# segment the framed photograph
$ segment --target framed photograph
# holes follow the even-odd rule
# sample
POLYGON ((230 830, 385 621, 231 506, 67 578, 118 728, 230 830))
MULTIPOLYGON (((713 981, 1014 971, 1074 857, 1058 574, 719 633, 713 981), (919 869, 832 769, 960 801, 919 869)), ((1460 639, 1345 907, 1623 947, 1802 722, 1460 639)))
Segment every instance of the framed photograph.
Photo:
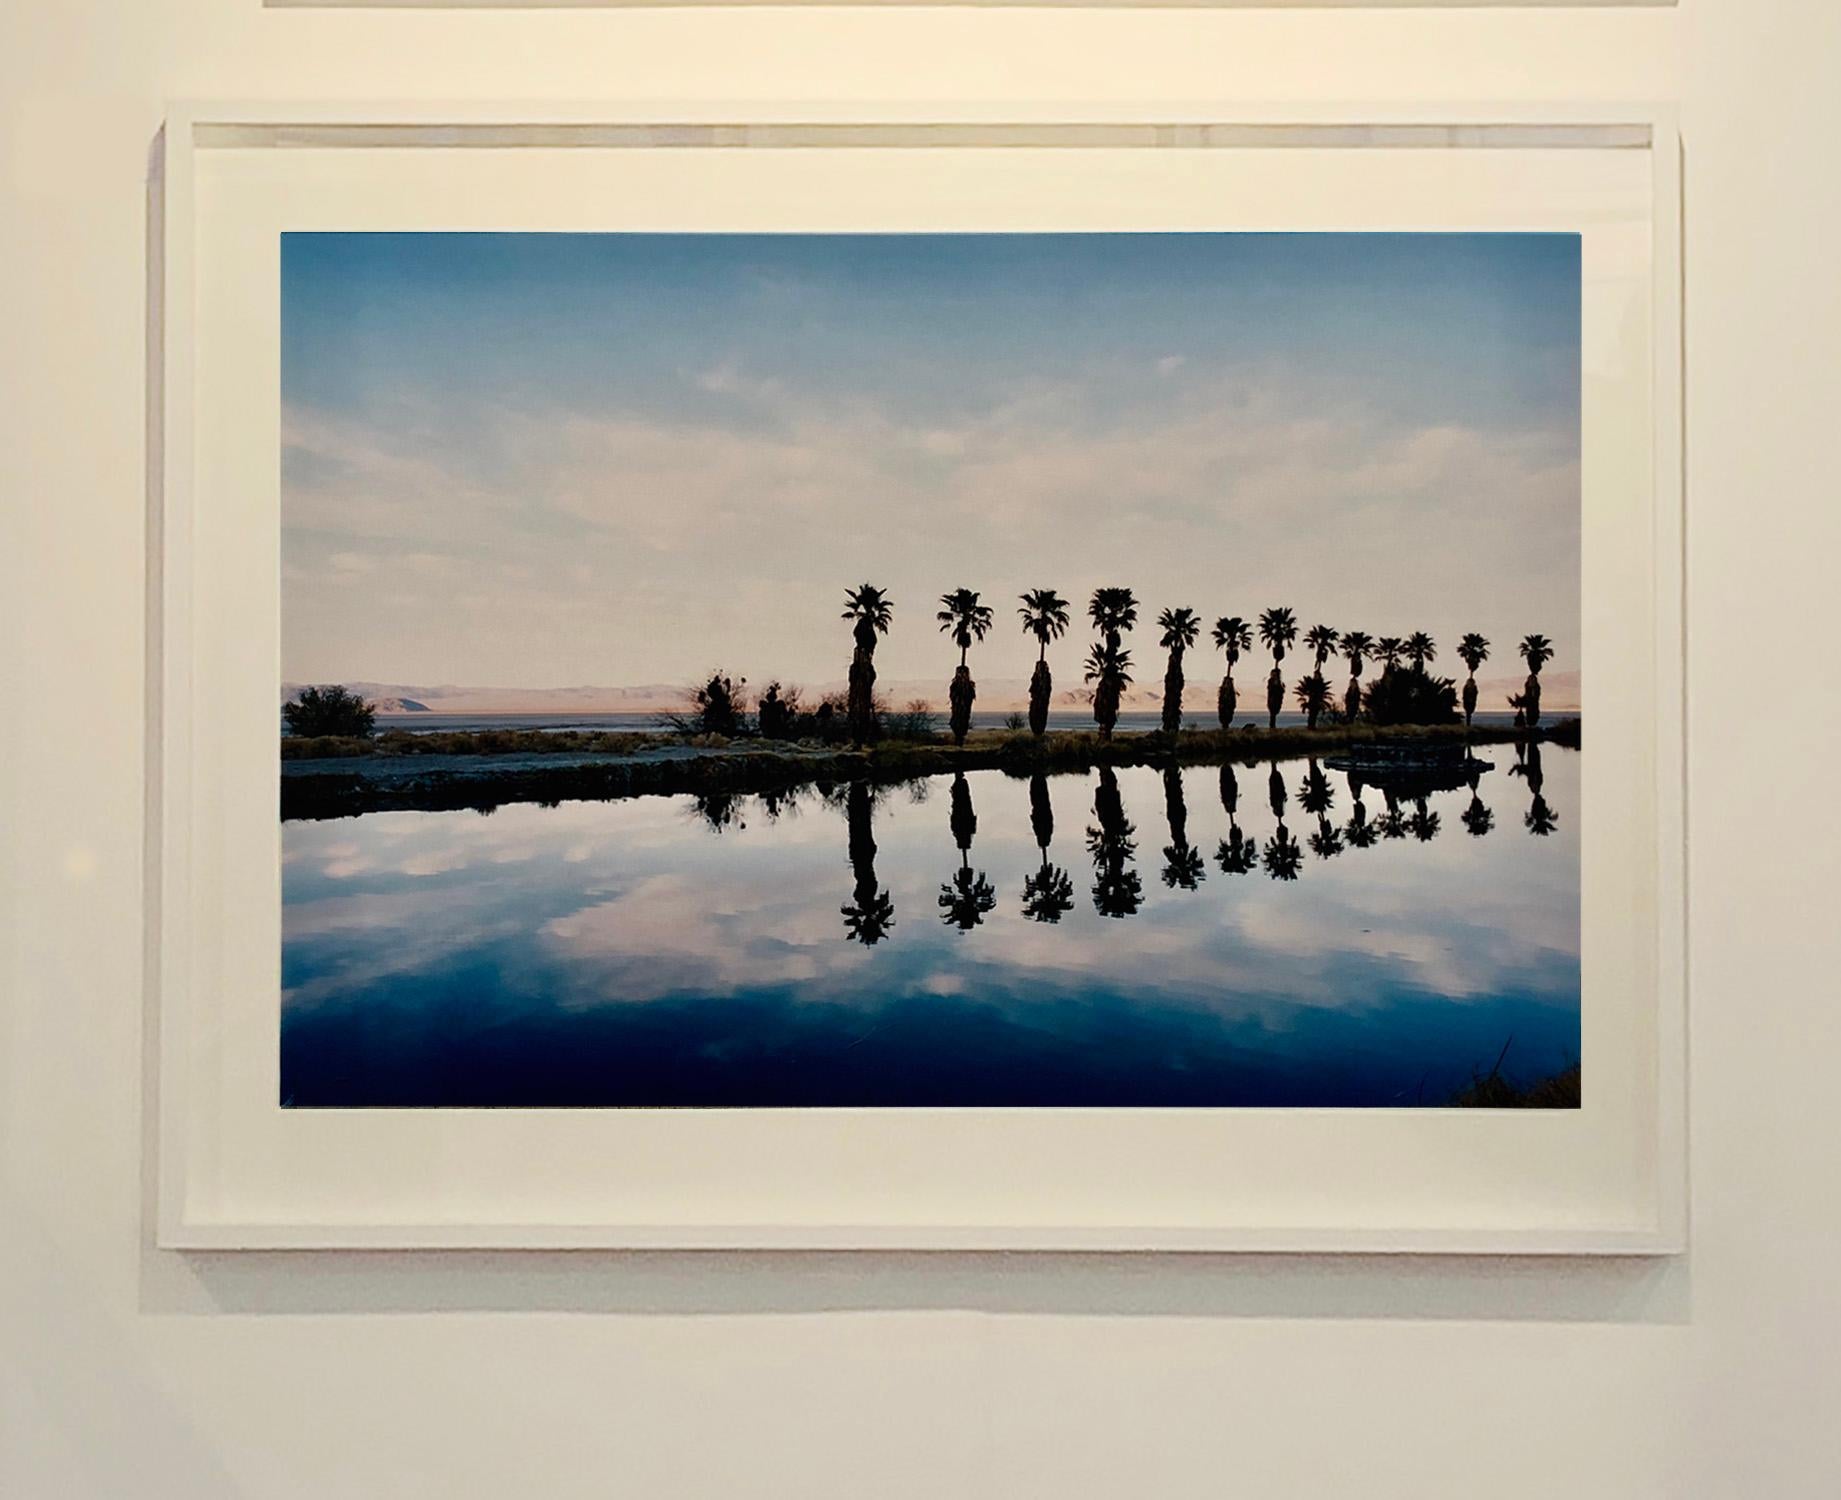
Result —
POLYGON ((157 183, 158 452, 151 789, 160 1244, 175 1247, 698 1247, 1661 1253, 1685 1235, 1678 146, 1667 112, 1100 107, 1071 112, 713 109, 673 120, 605 107, 547 111, 260 106, 175 109, 157 183))

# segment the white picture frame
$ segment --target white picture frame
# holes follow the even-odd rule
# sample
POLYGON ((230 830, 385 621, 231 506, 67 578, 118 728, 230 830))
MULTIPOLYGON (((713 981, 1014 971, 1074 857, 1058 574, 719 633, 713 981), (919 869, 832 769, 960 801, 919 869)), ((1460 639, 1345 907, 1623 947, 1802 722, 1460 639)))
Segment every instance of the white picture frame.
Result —
POLYGON ((1684 1249, 1687 1234, 1679 154, 1674 116, 1666 107, 1242 107, 1202 103, 1052 109, 714 106, 662 114, 655 108, 206 104, 168 112, 155 179, 148 794, 149 1000, 154 1009, 158 1244, 169 1249, 382 1248, 674 1248, 1662 1254, 1684 1249), (256 263, 278 227, 713 227, 744 210, 808 228, 1099 224, 1121 211, 1134 227, 1235 227, 1257 202, 1269 227, 1396 227, 1467 191, 1452 221, 1556 225, 1571 212, 1616 255, 1642 254, 1608 280, 1628 327, 1586 387, 1586 615, 1595 761, 1611 773, 1588 784, 1586 981, 1613 1083, 1576 1111, 907 1111, 550 1111, 281 1111, 267 1085, 261 1041, 278 999, 274 794, 275 497, 269 374, 276 290, 256 263), (1081 198, 1099 172, 1111 207, 1081 198))

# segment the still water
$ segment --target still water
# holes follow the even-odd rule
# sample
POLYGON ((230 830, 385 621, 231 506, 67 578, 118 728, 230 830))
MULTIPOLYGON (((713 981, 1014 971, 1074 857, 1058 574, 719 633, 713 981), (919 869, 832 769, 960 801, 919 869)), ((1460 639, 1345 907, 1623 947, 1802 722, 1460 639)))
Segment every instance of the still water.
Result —
POLYGON ((1086 772, 1022 780, 989 770, 890 787, 842 786, 781 800, 650 798, 465 812, 394 812, 284 826, 282 1102, 296 1106, 1439 1105, 1508 1050, 1503 1074, 1536 1080, 1580 1061, 1578 754, 1537 746, 1526 765, 1504 744, 1472 788, 1395 796, 1312 762, 1086 772))

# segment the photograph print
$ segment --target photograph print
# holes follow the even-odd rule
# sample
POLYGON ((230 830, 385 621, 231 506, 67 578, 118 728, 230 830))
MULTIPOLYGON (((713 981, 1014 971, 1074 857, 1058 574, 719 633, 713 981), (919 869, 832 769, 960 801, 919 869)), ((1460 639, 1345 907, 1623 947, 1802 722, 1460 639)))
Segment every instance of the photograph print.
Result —
POLYGON ((280 793, 283 929, 279 1104, 287 1108, 1253 1107, 1577 1109, 1582 1097, 1580 942, 1580 238, 1550 233, 573 234, 308 232, 282 235, 280 793))

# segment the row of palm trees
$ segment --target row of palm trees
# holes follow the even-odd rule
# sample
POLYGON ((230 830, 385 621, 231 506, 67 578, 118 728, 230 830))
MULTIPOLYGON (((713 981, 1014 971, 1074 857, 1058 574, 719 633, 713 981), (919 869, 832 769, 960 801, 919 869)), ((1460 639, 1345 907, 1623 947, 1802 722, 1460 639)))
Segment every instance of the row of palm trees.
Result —
MULTIPOLYGON (((1380 664, 1383 676, 1402 669, 1426 678, 1426 664, 1437 658, 1436 641, 1422 630, 1400 638, 1316 624, 1303 633, 1304 649, 1314 655, 1314 670, 1295 685, 1295 698, 1311 729, 1337 705, 1323 669, 1332 654, 1345 659, 1351 672, 1340 710, 1352 721, 1372 700, 1372 687, 1365 698, 1361 678, 1365 663, 1380 664)), ((1110 737, 1118 718, 1124 691, 1132 683, 1133 656, 1122 640, 1138 623, 1139 601, 1128 587, 1104 587, 1094 590, 1086 612, 1097 634, 1084 662, 1084 680, 1092 689, 1094 717, 1102 740, 1110 737)), ((1225 654, 1227 669, 1216 695, 1220 727, 1231 728, 1239 707, 1233 670, 1257 637, 1273 657, 1265 692, 1269 728, 1275 728, 1287 694, 1281 664, 1301 633, 1295 614, 1289 607, 1272 607, 1251 621, 1239 616, 1220 616, 1209 633, 1215 646, 1225 654)), ((885 589, 867 583, 847 591, 843 618, 853 621, 855 647, 849 674, 848 713, 852 737, 860 744, 874 737, 874 653, 878 637, 889 632, 894 608, 885 589)), ((993 630, 995 614, 976 591, 962 587, 940 596, 936 621, 960 653, 948 690, 949 724, 955 743, 962 744, 970 728, 976 686, 969 669, 969 650, 993 630)), ((1019 595, 1022 630, 1039 644, 1030 684, 1028 722, 1035 736, 1044 735, 1054 686, 1046 649, 1070 629, 1072 604, 1053 589, 1034 589, 1019 595)), ((1174 736, 1181 724, 1185 653, 1199 640, 1203 621, 1191 607, 1173 607, 1158 613, 1159 645, 1167 653, 1162 705, 1162 731, 1174 736)), ((1511 700, 1521 725, 1536 727, 1540 717, 1540 669, 1554 656, 1552 642, 1543 634, 1527 634, 1516 648, 1530 670, 1522 693, 1511 700)), ((1469 670, 1461 695, 1463 721, 1469 727, 1478 697, 1475 673, 1490 656, 1491 642, 1478 632, 1464 634, 1455 652, 1469 670)), ((1447 712, 1453 697, 1445 684, 1447 712)))
MULTIPOLYGON (((1296 881, 1303 871, 1305 848, 1320 860, 1407 836, 1426 843, 1440 835, 1442 820, 1424 792, 1400 796, 1382 787, 1384 809, 1371 821, 1360 778, 1348 778, 1353 806, 1346 822, 1331 821, 1336 798, 1333 784, 1312 757, 1297 792, 1299 808, 1316 824, 1302 842, 1286 824, 1290 792, 1276 762, 1271 763, 1266 790, 1277 828, 1263 844, 1239 827, 1239 781, 1231 762, 1219 768, 1220 798, 1230 828, 1218 843, 1214 861, 1226 875, 1245 875, 1261 868, 1274 881, 1296 881)), ((1093 873, 1091 899, 1098 914, 1119 919, 1138 913, 1143 901, 1143 881, 1135 867, 1138 831, 1126 813, 1115 771, 1101 765, 1094 790, 1093 817, 1084 834, 1093 873)), ((895 925, 894 899, 877 878, 872 820, 879 789, 857 780, 844 793, 853 901, 839 909, 848 937, 869 947, 881 941, 895 925)), ((950 825, 960 865, 941 886, 937 902, 942 922, 964 933, 980 925, 997 904, 996 888, 970 860, 977 824, 967 777, 956 772, 950 787, 950 825)), ((1054 924, 1074 907, 1073 878, 1049 856, 1055 824, 1047 777, 1039 772, 1029 780, 1030 820, 1040 857, 1038 869, 1025 875, 1020 908, 1029 920, 1054 924)), ((1162 883, 1173 890, 1195 891, 1206 878, 1205 855, 1190 842, 1182 773, 1173 764, 1162 771, 1169 842, 1163 849, 1162 883)), ((1509 773, 1527 781, 1532 799, 1523 822, 1530 833, 1543 838, 1554 833, 1559 819, 1544 799, 1540 743, 1536 739, 1517 747, 1518 761, 1509 773)), ((1467 833, 1480 839, 1495 829, 1495 814, 1479 796, 1480 763, 1468 775, 1469 801, 1459 820, 1467 833)))

